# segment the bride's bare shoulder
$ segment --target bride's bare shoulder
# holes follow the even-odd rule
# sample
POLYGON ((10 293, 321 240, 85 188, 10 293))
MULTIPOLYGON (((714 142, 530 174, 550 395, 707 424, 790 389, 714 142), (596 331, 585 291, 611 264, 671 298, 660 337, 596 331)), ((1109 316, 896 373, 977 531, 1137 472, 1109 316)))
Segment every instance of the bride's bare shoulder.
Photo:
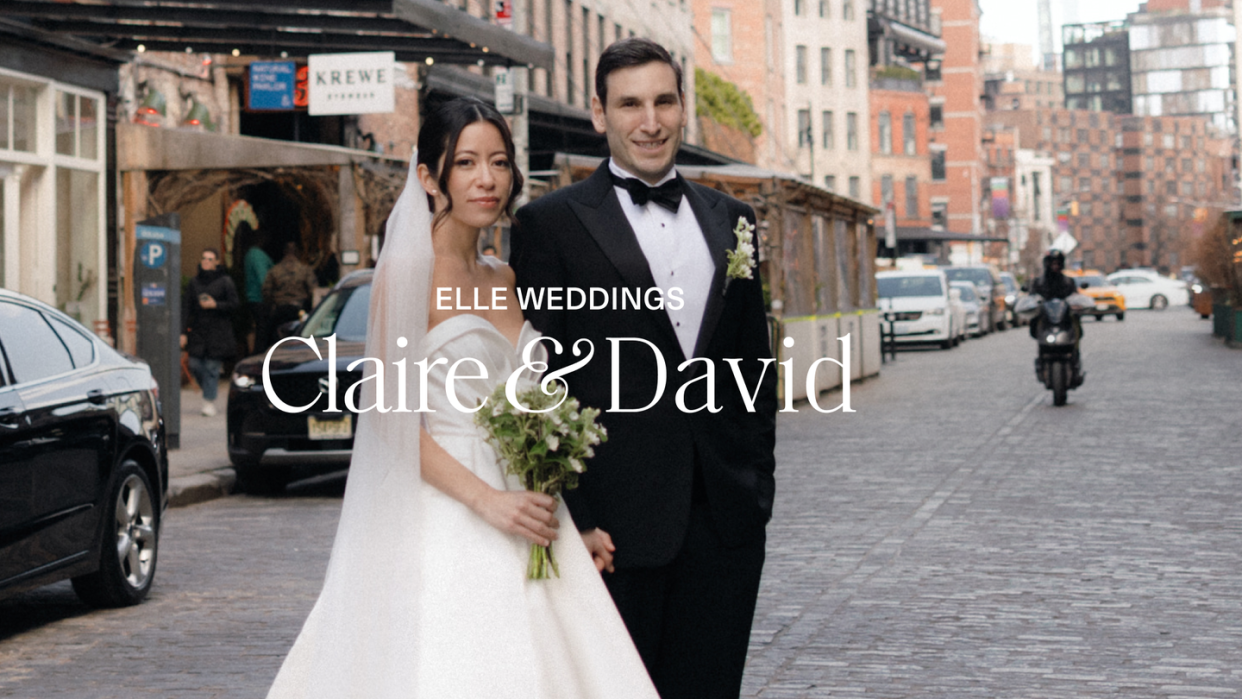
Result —
POLYGON ((490 256, 484 256, 480 259, 492 270, 492 273, 498 275, 505 284, 511 287, 515 284, 516 276, 511 266, 502 261, 498 258, 490 256))

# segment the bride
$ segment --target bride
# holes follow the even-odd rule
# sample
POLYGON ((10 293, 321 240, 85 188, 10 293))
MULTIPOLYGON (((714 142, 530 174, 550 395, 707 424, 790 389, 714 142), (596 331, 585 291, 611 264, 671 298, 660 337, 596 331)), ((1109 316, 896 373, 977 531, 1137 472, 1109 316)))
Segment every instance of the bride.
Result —
POLYGON ((365 356, 370 358, 361 407, 375 406, 360 416, 351 467, 335 542, 320 596, 270 690, 268 698, 593 699, 655 699, 656 693, 597 570, 610 562, 593 560, 559 499, 526 491, 502 469, 472 417, 449 402, 445 386, 451 365, 464 359, 453 384, 459 406, 473 406, 521 365, 520 350, 539 336, 518 309, 511 268, 475 251, 480 231, 508 213, 523 180, 514 163, 514 145, 504 117, 480 100, 458 98, 432 111, 423 123, 409 177, 388 224, 384 249, 374 275, 365 356), (452 298, 491 299, 493 286, 506 288, 507 307, 466 313, 431 305, 432 288, 454 288, 452 298), (544 580, 526 580, 528 546, 554 541, 561 577, 544 580), (394 368, 405 359, 408 366, 426 357, 432 368, 423 387, 413 366, 403 387, 394 368), (397 412, 399 390, 415 405, 424 393, 431 412, 397 412))

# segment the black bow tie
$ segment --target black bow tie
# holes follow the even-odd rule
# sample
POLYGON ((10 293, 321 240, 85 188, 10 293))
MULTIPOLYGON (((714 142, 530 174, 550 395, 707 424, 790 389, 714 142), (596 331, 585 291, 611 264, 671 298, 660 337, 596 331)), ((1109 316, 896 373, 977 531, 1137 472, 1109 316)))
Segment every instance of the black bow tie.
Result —
POLYGON ((680 179, 676 177, 656 187, 652 187, 637 179, 620 177, 614 173, 610 173, 615 186, 620 187, 628 191, 633 202, 636 206, 644 206, 650 201, 664 208, 673 213, 677 213, 683 194, 683 189, 680 179))

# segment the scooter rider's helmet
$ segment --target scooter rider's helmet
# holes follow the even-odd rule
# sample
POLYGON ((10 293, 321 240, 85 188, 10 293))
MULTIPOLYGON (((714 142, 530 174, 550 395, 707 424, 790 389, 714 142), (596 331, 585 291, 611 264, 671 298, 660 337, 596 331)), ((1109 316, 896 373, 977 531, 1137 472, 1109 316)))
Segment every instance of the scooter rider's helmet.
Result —
POLYGON ((1060 249, 1054 249, 1047 252, 1043 259, 1043 265, 1046 273, 1061 273, 1065 267, 1065 255, 1060 249))

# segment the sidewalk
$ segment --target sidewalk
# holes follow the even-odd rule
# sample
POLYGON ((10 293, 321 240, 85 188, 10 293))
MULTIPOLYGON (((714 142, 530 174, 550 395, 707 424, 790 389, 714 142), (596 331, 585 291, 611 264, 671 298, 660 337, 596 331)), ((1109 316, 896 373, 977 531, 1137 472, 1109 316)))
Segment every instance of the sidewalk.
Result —
POLYGON ((225 406, 227 402, 227 385, 222 384, 220 395, 215 402, 218 412, 215 417, 203 417, 200 412, 203 403, 200 392, 187 390, 181 391, 181 420, 180 449, 169 450, 169 507, 178 507, 198 503, 228 495, 232 491, 236 478, 227 455, 225 406))

